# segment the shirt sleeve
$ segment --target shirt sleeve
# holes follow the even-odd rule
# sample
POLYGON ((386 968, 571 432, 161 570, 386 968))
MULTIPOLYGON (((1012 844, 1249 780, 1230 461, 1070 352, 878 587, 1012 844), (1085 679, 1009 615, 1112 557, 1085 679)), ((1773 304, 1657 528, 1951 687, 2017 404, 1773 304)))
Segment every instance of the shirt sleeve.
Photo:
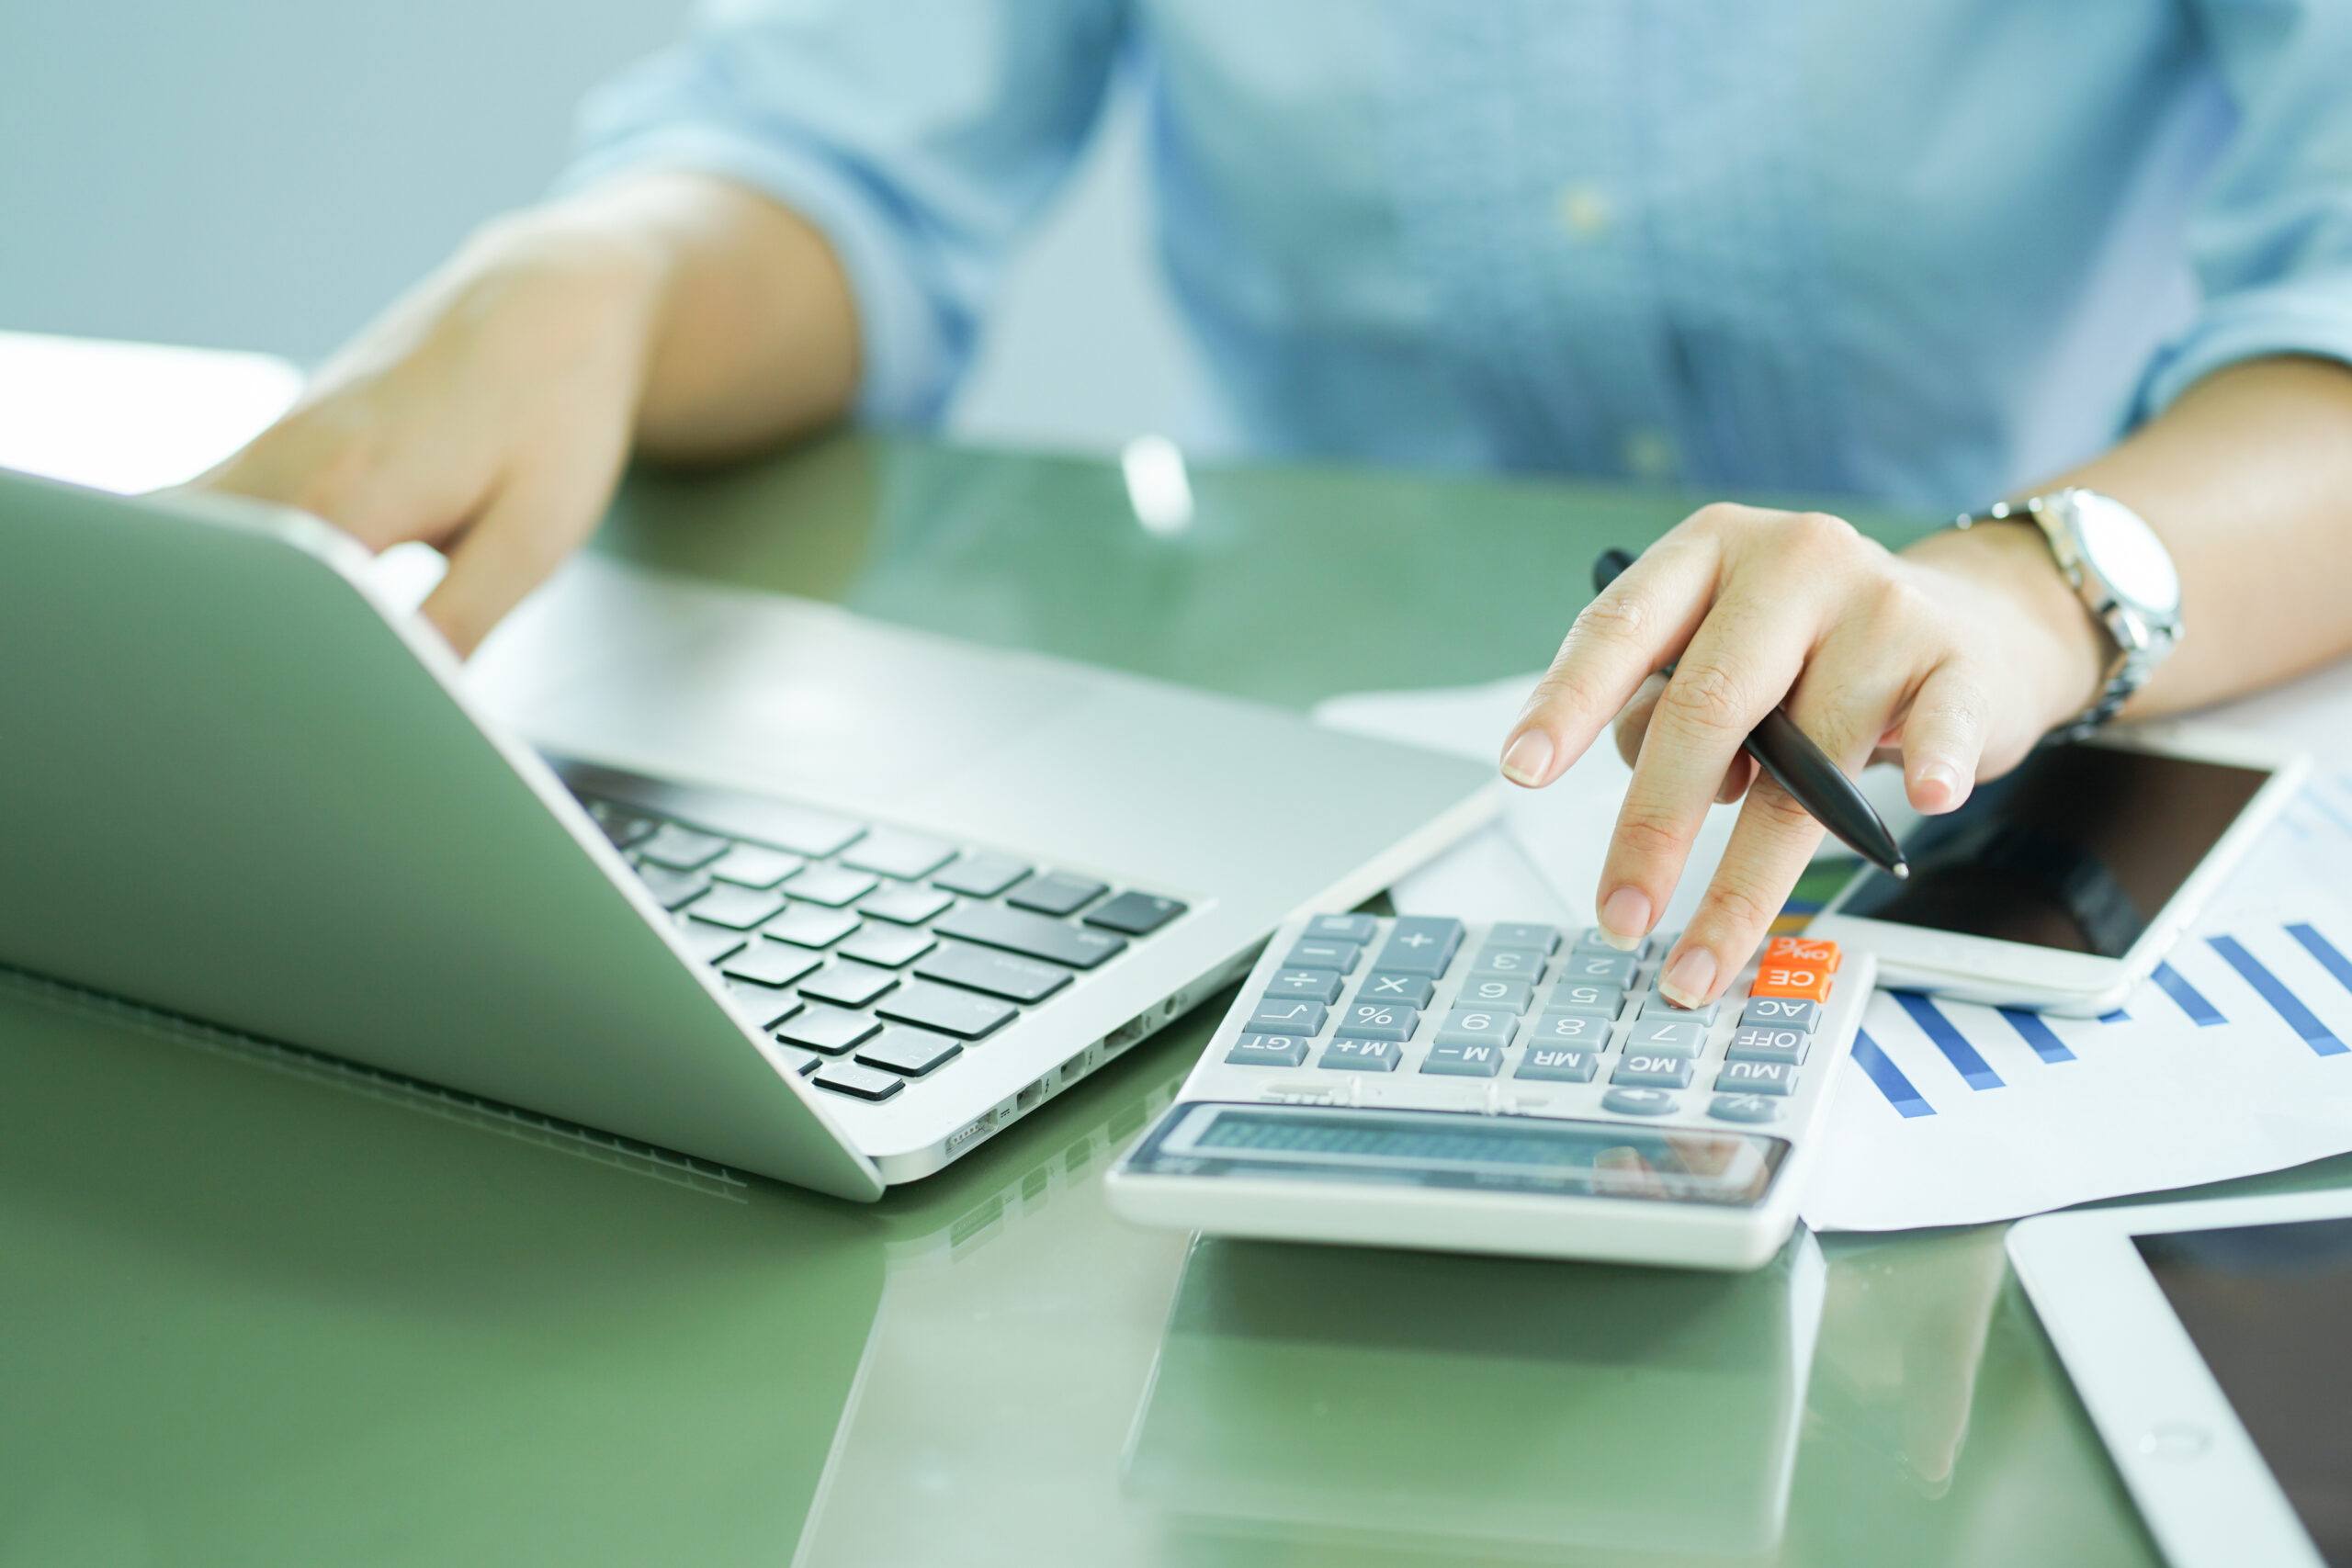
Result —
POLYGON ((862 353, 859 412, 880 422, 935 422, 972 356, 983 315, 1010 245, 1057 191, 1098 118, 1125 29, 1125 0, 705 0, 684 41, 600 88, 583 106, 578 156, 557 187, 568 191, 642 168, 688 169, 725 176, 773 197, 812 222, 831 242, 856 297, 862 353))
POLYGON ((2193 383, 2226 365, 2259 356, 2299 353, 2352 362, 2352 4, 2345 0, 2204 0, 2198 10, 2238 121, 2215 168, 2188 234, 2203 304, 2188 328, 2161 351, 2142 383, 2138 412, 2144 418, 2162 412, 2193 383))

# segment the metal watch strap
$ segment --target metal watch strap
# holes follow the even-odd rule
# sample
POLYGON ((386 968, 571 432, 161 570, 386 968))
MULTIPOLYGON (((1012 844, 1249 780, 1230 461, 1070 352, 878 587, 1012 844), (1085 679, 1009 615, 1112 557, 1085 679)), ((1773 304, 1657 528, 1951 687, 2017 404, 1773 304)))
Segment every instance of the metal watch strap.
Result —
MULTIPOLYGON (((2053 561, 2085 608, 2116 649, 2099 691, 2090 705, 2073 719, 2053 728, 2043 737, 2042 744, 2077 739, 2087 736, 2109 721, 2146 679, 2149 662, 2144 651, 2125 645, 2098 609, 2083 599, 2080 571, 2069 567, 2052 549, 2053 561)), ((2014 505, 2003 501, 1980 512, 1962 513, 1953 525, 1962 531, 1985 522, 2016 521, 2032 527, 2047 547, 2051 543, 2047 530, 2034 510, 2041 498, 2037 495, 2014 505)))

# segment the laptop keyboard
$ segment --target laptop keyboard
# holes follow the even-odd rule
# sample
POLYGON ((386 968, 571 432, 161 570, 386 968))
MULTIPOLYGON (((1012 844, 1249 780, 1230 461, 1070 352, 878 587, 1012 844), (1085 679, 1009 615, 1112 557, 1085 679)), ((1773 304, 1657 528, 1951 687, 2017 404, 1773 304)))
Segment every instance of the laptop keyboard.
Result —
POLYGON ((581 803, 683 930, 691 951, 719 970, 729 992, 817 1086, 860 1100, 881 1102, 946 1069, 972 1047, 1184 914, 1184 903, 920 834, 790 807, 768 806, 760 824, 773 842, 756 842, 646 813, 635 807, 584 795, 581 803))

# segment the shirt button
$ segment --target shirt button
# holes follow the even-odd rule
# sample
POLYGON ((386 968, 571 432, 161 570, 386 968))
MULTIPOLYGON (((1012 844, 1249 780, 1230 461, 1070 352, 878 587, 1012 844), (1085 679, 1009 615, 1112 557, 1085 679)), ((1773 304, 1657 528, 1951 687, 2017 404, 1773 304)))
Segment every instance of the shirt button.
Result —
POLYGON ((1671 435, 1655 427, 1641 427, 1628 433, 1622 445, 1621 454, 1624 470, 1630 478, 1647 482, 1662 482, 1675 478, 1679 468, 1679 458, 1671 435))
POLYGON ((1556 216, 1566 230, 1579 240, 1596 241, 1607 232, 1612 222, 1611 207, 1605 193, 1596 186, 1580 182, 1562 187, 1555 198, 1556 216))

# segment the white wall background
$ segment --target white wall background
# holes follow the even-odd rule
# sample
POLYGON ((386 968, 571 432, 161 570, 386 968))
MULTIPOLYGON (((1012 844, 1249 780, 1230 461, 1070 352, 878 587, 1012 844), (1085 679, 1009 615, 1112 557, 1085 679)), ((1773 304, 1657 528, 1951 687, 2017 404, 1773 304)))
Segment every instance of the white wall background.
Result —
MULTIPOLYGON (((269 351, 314 361, 488 215, 534 198, 561 165, 577 99, 591 84, 668 39, 684 17, 684 0, 12 0, 0 6, 0 328, 269 351)), ((979 365, 953 413, 952 429, 977 439, 1103 450, 1143 432, 1181 427, 1198 379, 1147 257, 1136 114, 1115 110, 1068 196, 1015 268, 979 365), (1107 364, 1098 349, 1105 341, 1124 345, 1107 364)))

